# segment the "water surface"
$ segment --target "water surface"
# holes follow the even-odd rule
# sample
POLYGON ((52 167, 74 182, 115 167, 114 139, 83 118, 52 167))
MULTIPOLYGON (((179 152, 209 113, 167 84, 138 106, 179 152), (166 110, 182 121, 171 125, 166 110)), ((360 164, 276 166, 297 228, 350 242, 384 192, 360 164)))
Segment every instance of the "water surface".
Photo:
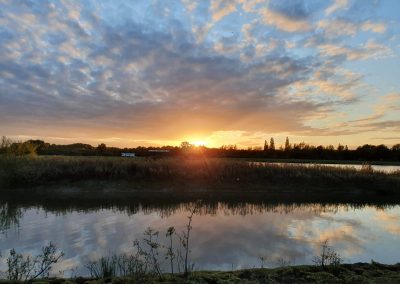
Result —
MULTIPOLYGON (((280 162, 252 162, 250 163, 262 165, 270 164, 286 166, 303 166, 307 167, 318 166, 322 166, 340 168, 348 168, 357 170, 361 170, 364 166, 360 164, 351 164, 329 163, 300 163, 280 162)), ((397 171, 400 171, 400 166, 388 165, 370 165, 373 170, 376 171, 387 173, 393 173, 397 171)))
MULTIPOLYGON (((384 263, 399 263, 398 252, 400 245, 400 205, 378 205, 332 204, 311 203, 297 204, 240 203, 216 202, 211 204, 205 202, 199 207, 193 218, 191 244, 192 249, 190 258, 195 265, 195 269, 216 270, 226 270, 255 267, 275 267, 284 261, 293 264, 311 264, 313 256, 318 255, 321 243, 325 240, 340 254, 345 262, 369 262, 373 260, 384 263)), ((179 203, 172 206, 134 204, 134 209, 116 205, 107 205, 82 209, 68 206, 50 209, 39 206, 19 206, 5 201, 0 208, 1 225, 0 250, 4 257, 12 247, 19 252, 37 254, 42 246, 51 241, 65 253, 63 260, 53 268, 53 272, 62 272, 64 276, 75 274, 84 275, 88 273, 84 265, 105 255, 133 251, 132 240, 144 238, 143 232, 149 227, 160 232, 159 243, 165 243, 165 233, 168 227, 174 226, 178 232, 184 231, 188 216, 194 207, 194 203, 179 203)), ((2 270, 5 270, 5 260, 3 256, 2 270)), ((161 255, 166 251, 160 250, 161 255)))

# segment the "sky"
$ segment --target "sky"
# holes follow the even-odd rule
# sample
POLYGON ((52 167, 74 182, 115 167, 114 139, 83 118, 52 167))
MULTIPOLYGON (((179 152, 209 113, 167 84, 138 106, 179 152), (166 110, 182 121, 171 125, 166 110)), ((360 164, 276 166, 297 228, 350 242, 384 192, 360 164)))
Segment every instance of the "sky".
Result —
POLYGON ((265 1, 261 0, 175 0, 104 0, 100 1, 0 0, 0 134, 19 140, 39 139, 58 144, 81 142, 95 145, 102 143, 111 146, 179 145, 181 141, 200 142, 210 147, 235 144, 240 147, 261 146, 273 136, 278 147, 287 136, 292 143, 304 142, 316 145, 346 144, 352 147, 368 143, 392 145, 400 142, 400 1, 350 0, 265 1))

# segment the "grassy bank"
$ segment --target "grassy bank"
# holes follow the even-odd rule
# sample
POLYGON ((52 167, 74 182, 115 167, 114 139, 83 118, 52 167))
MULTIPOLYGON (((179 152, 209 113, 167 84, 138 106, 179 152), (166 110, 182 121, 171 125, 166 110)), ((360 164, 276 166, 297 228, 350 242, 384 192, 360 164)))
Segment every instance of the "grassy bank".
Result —
POLYGON ((268 190, 271 186, 284 185, 302 187, 331 187, 341 189, 367 189, 379 192, 395 192, 400 190, 400 172, 387 174, 370 170, 359 171, 349 168, 337 168, 326 166, 315 166, 259 164, 227 159, 212 159, 204 158, 190 159, 180 158, 158 159, 160 160, 137 158, 138 159, 103 157, 57 157, 4 157, 0 159, 0 178, 2 185, 13 187, 38 185, 59 182, 69 182, 93 180, 120 181, 129 181, 137 184, 150 183, 164 187, 173 186, 197 186, 211 188, 226 188, 230 189, 248 187, 255 189, 268 190))
POLYGON ((389 174, 368 169, 362 171, 349 168, 340 168, 325 166, 314 166, 263 164, 252 163, 230 159, 186 158, 175 158, 157 159, 106 157, 57 157, 1 157, 0 162, 0 181, 3 187, 12 187, 27 186, 95 180, 110 181, 125 181, 145 187, 151 185, 158 185, 164 188, 173 187, 196 187, 217 189, 242 190, 276 190, 276 188, 288 186, 296 191, 324 189, 328 188, 343 191, 369 190, 370 192, 389 193, 398 193, 400 189, 400 172, 389 174))
MULTIPOLYGON (((79 284, 88 283, 162 283, 262 283, 400 283, 400 264, 390 265, 386 265, 373 262, 370 264, 366 263, 344 264, 322 268, 322 267, 308 265, 306 266, 290 266, 272 269, 253 269, 239 270, 227 272, 213 271, 202 271, 192 272, 187 278, 182 274, 177 274, 173 276, 170 274, 165 274, 160 277, 156 276, 150 276, 138 279, 127 277, 120 277, 100 279, 79 277, 71 279, 41 279, 32 281, 31 283, 75 283, 79 284)), ((0 283, 9 283, 9 282, 0 280, 0 283)), ((23 283, 21 282, 12 282, 15 283, 23 283)))

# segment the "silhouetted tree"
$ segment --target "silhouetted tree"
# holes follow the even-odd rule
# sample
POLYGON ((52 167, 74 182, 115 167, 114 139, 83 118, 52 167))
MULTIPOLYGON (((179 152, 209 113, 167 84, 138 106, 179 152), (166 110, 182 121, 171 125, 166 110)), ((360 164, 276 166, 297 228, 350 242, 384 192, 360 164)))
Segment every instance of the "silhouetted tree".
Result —
POLYGON ((2 136, 0 144, 0 153, 6 153, 12 144, 13 143, 11 139, 5 136, 2 136))
POLYGON ((270 150, 274 150, 273 151, 275 150, 275 146, 274 139, 275 138, 271 137, 270 142, 270 147, 269 145, 270 150))
POLYGON ((334 151, 334 146, 332 145, 328 145, 326 148, 326 150, 330 151, 334 151))
POLYGON ((268 149, 268 145, 267 140, 265 140, 264 145, 264 151, 267 151, 268 149))
POLYGON ((107 148, 106 144, 102 143, 98 145, 97 150, 98 152, 102 154, 106 152, 107 148))
POLYGON ((289 151, 291 148, 290 141, 289 143, 289 139, 290 138, 286 137, 285 146, 284 150, 287 151, 289 151))
POLYGON ((219 148, 222 150, 237 150, 237 146, 236 144, 234 145, 223 145, 219 148))
POLYGON ((181 142, 181 148, 184 149, 188 149, 192 147, 192 145, 187 141, 183 141, 185 142, 181 142))
POLYGON ((390 151, 388 147, 382 144, 377 146, 376 146, 374 155, 374 159, 377 160, 383 160, 388 158, 389 156, 390 158, 390 151))

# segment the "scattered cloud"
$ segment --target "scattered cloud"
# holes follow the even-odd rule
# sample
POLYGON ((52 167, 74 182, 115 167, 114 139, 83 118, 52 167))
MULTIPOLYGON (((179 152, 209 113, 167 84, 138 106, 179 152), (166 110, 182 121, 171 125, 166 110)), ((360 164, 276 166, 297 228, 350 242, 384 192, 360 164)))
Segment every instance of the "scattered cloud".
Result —
POLYGON ((325 14, 328 15, 329 15, 339 10, 346 9, 348 6, 348 0, 334 0, 332 4, 325 10, 325 14))
POLYGON ((266 25, 270 25, 280 30, 287 32, 302 32, 310 30, 311 28, 310 24, 306 20, 300 19, 291 18, 279 12, 266 8, 259 11, 262 16, 262 20, 266 25))
POLYGON ((370 31, 376 33, 382 33, 386 32, 387 28, 386 24, 384 23, 375 23, 371 21, 365 21, 361 26, 362 30, 365 31, 370 31))
POLYGON ((196 1, 188 0, 181 0, 182 2, 191 14, 196 8, 197 8, 198 4, 196 1))
POLYGON ((322 20, 317 23, 317 27, 318 29, 322 29, 324 30, 327 37, 348 36, 354 36, 357 34, 358 30, 358 25, 352 22, 341 20, 335 20, 331 21, 327 20, 322 20))
POLYGON ((245 132, 250 134, 240 143, 247 144, 266 133, 322 133, 329 134, 332 125, 341 125, 341 129, 334 129, 345 135, 364 132, 368 129, 397 129, 397 120, 386 113, 395 110, 388 105, 343 121, 332 120, 343 109, 362 100, 361 90, 366 88, 366 76, 376 71, 342 65, 388 59, 398 60, 395 42, 385 40, 386 36, 394 33, 394 27, 368 10, 369 16, 355 13, 353 19, 342 13, 348 12, 349 2, 336 0, 329 7, 318 1, 233 1, 174 1, 167 5, 161 1, 139 1, 132 3, 117 1, 93 2, 21 2, 3 1, 0 5, 1 16, 0 41, 0 131, 7 135, 27 135, 68 139, 75 137, 89 141, 98 141, 112 137, 121 138, 113 141, 173 141, 197 133, 207 137, 217 133, 245 132), (322 117, 327 121, 325 125, 320 124, 322 117))
POLYGON ((321 55, 325 56, 334 57, 339 57, 345 59, 352 60, 356 60, 377 59, 382 58, 389 57, 393 55, 392 49, 385 45, 378 43, 373 40, 368 40, 366 43, 356 47, 351 47, 342 45, 328 44, 322 44, 317 47, 320 51, 321 55))
POLYGON ((225 0, 222 1, 218 0, 213 0, 210 5, 210 9, 212 16, 213 21, 216 22, 220 21, 223 18, 232 13, 236 11, 236 3, 235 1, 225 0))

